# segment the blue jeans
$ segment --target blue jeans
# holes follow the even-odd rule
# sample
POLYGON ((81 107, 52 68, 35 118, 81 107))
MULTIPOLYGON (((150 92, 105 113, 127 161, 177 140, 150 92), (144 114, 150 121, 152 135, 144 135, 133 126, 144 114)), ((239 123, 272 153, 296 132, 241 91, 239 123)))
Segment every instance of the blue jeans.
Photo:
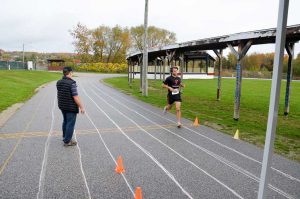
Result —
POLYGON ((63 134, 63 139, 64 143, 69 143, 71 140, 73 135, 76 119, 77 113, 71 112, 62 111, 63 117, 63 122, 62 126, 63 134))

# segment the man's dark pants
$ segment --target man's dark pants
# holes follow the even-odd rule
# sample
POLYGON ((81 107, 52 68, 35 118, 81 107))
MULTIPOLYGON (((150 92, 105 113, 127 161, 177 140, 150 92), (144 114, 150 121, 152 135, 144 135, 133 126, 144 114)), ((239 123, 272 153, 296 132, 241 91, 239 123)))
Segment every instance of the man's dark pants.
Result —
POLYGON ((63 139, 64 143, 69 143, 71 140, 73 135, 76 119, 77 113, 73 112, 70 112, 62 111, 63 117, 63 122, 62 126, 63 134, 63 139))

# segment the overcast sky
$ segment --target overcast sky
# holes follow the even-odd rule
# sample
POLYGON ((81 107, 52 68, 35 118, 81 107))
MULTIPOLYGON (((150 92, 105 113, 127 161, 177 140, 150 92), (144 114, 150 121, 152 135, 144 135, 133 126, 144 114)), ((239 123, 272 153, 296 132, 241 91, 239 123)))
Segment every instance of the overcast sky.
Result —
MULTIPOLYGON (((25 51, 52 52, 74 52, 74 48, 72 45, 72 38, 69 32, 79 22, 86 25, 89 28, 95 28, 100 25, 106 25, 113 26, 117 24, 128 27, 135 26, 142 24, 144 19, 144 0, 1 0, 0 25, 0 48, 7 51, 18 50, 22 50, 22 44, 25 43, 25 51)), ((276 27, 279 0, 149 0, 149 25, 153 25, 159 27, 167 29, 176 33, 179 42, 247 31, 276 27)), ((289 8, 288 25, 300 24, 300 0, 290 0, 289 8)), ((264 45, 251 47, 250 52, 270 52, 274 51, 274 44, 264 45)), ((296 53, 300 53, 300 44, 296 44, 295 49, 296 53)))

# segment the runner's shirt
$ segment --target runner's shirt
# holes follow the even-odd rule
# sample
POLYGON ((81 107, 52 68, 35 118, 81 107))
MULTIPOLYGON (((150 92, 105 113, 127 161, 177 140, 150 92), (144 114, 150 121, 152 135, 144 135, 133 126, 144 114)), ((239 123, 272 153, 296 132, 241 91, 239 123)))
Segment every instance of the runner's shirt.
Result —
POLYGON ((166 85, 168 85, 168 86, 173 88, 174 90, 172 93, 168 88, 168 95, 171 96, 180 95, 180 91, 179 90, 181 82, 181 78, 180 77, 176 77, 171 76, 167 77, 163 83, 166 85))

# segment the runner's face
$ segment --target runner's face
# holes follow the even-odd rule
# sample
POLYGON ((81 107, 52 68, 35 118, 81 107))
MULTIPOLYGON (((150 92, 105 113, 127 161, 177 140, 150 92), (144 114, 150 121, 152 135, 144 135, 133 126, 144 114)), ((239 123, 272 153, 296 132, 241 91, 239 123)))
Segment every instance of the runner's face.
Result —
POLYGON ((177 76, 178 70, 175 68, 173 68, 172 73, 173 76, 177 76))

